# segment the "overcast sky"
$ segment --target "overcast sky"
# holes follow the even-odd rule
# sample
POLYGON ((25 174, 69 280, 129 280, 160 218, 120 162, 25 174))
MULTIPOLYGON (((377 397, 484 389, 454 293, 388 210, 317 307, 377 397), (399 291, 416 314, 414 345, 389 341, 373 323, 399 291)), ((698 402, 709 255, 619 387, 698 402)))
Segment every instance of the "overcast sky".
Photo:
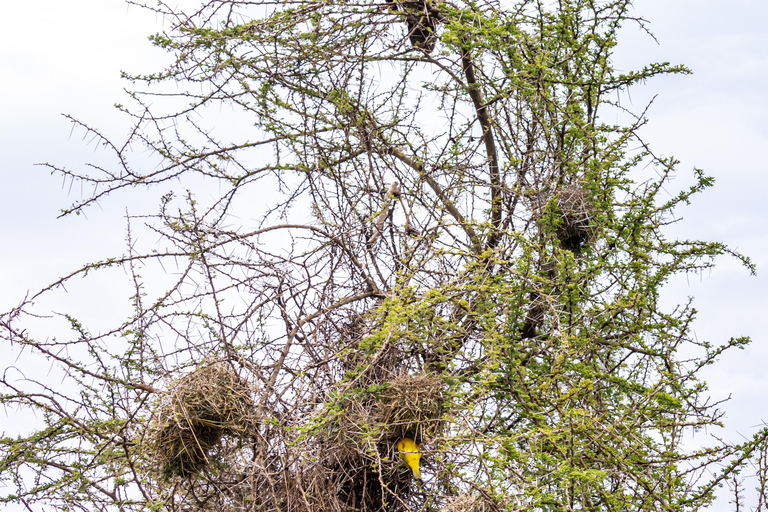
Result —
MULTIPOLYGON (((750 348, 728 355, 708 373, 713 398, 733 397, 726 407, 730 436, 749 435, 760 422, 768 420, 768 328, 768 212, 766 154, 768 147, 768 102, 765 97, 768 80, 768 2, 764 0, 636 0, 635 10, 650 22, 658 44, 634 28, 626 29, 615 59, 617 66, 625 71, 656 60, 684 64, 693 69, 694 75, 661 77, 632 92, 633 105, 640 106, 657 94, 644 135, 658 153, 680 159, 680 175, 673 185, 685 186, 695 166, 716 178, 716 186, 697 198, 695 204, 680 212, 683 218, 674 229, 680 236, 726 242, 751 257, 759 270, 755 278, 733 261, 723 258, 717 270, 704 276, 678 279, 666 290, 670 305, 693 295, 700 315, 695 327, 697 337, 715 342, 747 334, 755 340, 750 348)), ((126 205, 116 196, 81 217, 57 219, 58 212, 80 194, 35 163, 48 162, 75 167, 93 158, 95 148, 60 115, 67 112, 117 137, 126 131, 129 122, 114 109, 112 104, 125 101, 120 71, 138 72, 158 69, 164 54, 148 45, 147 36, 161 29, 162 19, 117 0, 8 0, 3 3, 4 28, 0 33, 0 177, 0 310, 5 311, 16 304, 27 289, 35 290, 83 263, 123 252, 126 205)), ((109 308, 109 300, 94 301, 94 308, 109 308)), ((725 503, 712 510, 732 510, 725 503)))

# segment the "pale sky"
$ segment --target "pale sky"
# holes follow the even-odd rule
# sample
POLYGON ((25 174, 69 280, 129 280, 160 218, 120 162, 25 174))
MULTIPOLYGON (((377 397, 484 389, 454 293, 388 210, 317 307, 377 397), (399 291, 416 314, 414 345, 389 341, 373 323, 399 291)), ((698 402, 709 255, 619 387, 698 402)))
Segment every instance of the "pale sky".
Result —
MULTIPOLYGON (((754 433, 756 425, 768 420, 768 256, 768 201, 766 197, 768 137, 768 101, 764 95, 768 81, 768 3, 764 0, 635 0, 636 12, 649 21, 659 45, 633 28, 626 29, 615 59, 618 68, 628 70, 656 60, 688 65, 695 74, 659 78, 632 92, 632 103, 638 108, 657 94, 644 135, 658 153, 678 157, 680 174, 673 186, 685 187, 695 166, 716 178, 716 185, 679 214, 683 218, 673 231, 681 237, 722 241, 750 256, 759 270, 753 278, 737 262, 724 258, 714 273, 675 280, 667 289, 668 304, 682 302, 691 294, 700 313, 695 329, 697 337, 715 342, 734 336, 750 335, 755 342, 745 350, 729 354, 707 373, 713 398, 733 397, 725 406, 728 438, 754 433)), ((126 100, 119 71, 149 72, 162 65, 164 54, 150 46, 147 36, 161 29, 162 19, 117 0, 4 0, 3 5, 4 30, 0 32, 0 156, 0 219, 0 311, 14 306, 28 289, 33 291, 84 263, 124 252, 126 198, 118 194, 79 217, 57 219, 58 211, 80 195, 36 163, 48 162, 75 167, 98 157, 98 151, 60 115, 67 112, 119 139, 130 124, 112 105, 126 100)), ((110 307, 109 292, 100 292, 91 309, 107 311, 110 307)), ((712 510, 732 511, 732 507, 721 501, 712 510)), ((115 300, 125 301, 125 294, 115 295, 115 300)))

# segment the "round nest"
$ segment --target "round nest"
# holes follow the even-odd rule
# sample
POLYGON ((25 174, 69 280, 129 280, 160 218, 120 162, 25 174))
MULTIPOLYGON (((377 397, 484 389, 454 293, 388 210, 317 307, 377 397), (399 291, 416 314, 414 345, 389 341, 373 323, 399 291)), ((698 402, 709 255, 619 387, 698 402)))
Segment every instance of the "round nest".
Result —
POLYGON ((589 195, 588 191, 578 186, 572 186, 558 191, 553 198, 560 220, 557 225, 556 235, 562 247, 573 252, 579 252, 582 246, 594 238, 594 229, 592 216, 593 208, 589 200, 589 195))
POLYGON ((444 383, 440 378, 428 375, 418 375, 412 376, 407 375, 395 377, 379 394, 374 414, 378 423, 386 427, 390 439, 398 439, 410 433, 417 441, 421 442, 420 438, 427 432, 433 435, 438 425, 444 409, 444 383))
POLYGON ((446 504, 446 506, 440 509, 440 512, 480 512, 482 509, 482 502, 480 496, 474 493, 469 493, 465 494, 462 494, 456 497, 446 504))
POLYGON ((166 478, 177 476, 188 478, 198 473, 210 463, 211 453, 220 443, 223 436, 246 437, 256 424, 256 411, 252 396, 252 388, 248 382, 238 376, 231 366, 223 362, 218 362, 197 369, 174 383, 164 397, 157 412, 150 440, 158 467, 162 476, 166 478))
POLYGON ((404 356, 396 343, 388 343, 381 346, 369 346, 366 338, 375 328, 368 323, 370 320, 359 314, 353 314, 348 322, 341 327, 338 338, 340 350, 338 360, 339 368, 346 378, 356 380, 356 387, 362 388, 372 385, 381 384, 390 381, 394 373, 393 369, 401 367, 404 356))
POLYGON ((391 446, 399 439, 406 436, 411 437, 421 443, 424 437, 435 436, 441 424, 440 419, 444 409, 444 383, 440 378, 428 375, 400 375, 382 385, 373 385, 366 389, 356 388, 347 392, 341 400, 341 408, 331 423, 327 424, 322 439, 324 445, 333 447, 334 456, 365 453, 372 444, 383 443, 391 446))
POLYGON ((399 375, 384 383, 371 385, 366 388, 353 388, 345 392, 333 414, 333 419, 327 423, 316 439, 316 449, 332 488, 346 507, 363 511, 382 510, 389 501, 388 510, 394 511, 407 509, 401 508, 402 502, 393 498, 394 494, 405 500, 415 490, 410 470, 397 458, 396 443, 401 437, 410 437, 421 443, 427 438, 436 434, 440 426, 445 397, 443 381, 438 377, 426 375, 399 375))
POLYGON ((512 502, 506 501, 500 502, 493 499, 485 492, 480 493, 476 492, 469 492, 457 496, 449 501, 439 512, 494 512, 502 510, 515 510, 520 510, 516 507, 512 506, 512 502))

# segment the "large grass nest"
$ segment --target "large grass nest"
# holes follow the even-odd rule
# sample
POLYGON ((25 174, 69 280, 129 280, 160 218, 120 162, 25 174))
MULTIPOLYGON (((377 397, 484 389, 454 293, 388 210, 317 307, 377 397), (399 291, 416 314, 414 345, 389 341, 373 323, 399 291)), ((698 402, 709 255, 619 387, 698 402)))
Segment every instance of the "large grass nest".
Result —
POLYGON ((440 424, 440 419, 444 411, 444 382, 440 378, 430 375, 406 375, 396 377, 381 390, 372 410, 373 415, 378 423, 387 429, 390 439, 398 439, 404 435, 413 434, 414 439, 420 442, 425 435, 434 435, 440 424))
POLYGON ((445 384, 439 377, 428 375, 398 375, 385 383, 347 390, 340 399, 332 420, 328 421, 317 438, 321 464, 330 476, 331 487, 344 505, 360 511, 396 511, 408 509, 400 499, 407 499, 415 490, 410 469, 397 458, 396 443, 401 437, 411 437, 421 444, 437 435, 442 423, 441 417, 444 411, 445 384))
POLYGON ((164 478, 178 477, 187 478, 193 476, 208 466, 220 446, 223 437, 244 438, 251 434, 258 424, 252 386, 238 375, 230 365, 224 362, 217 362, 199 368, 181 378, 172 385, 161 401, 150 435, 150 440, 158 470, 164 478))
POLYGON ((400 375, 381 385, 372 385, 365 389, 349 389, 340 400, 341 411, 325 431, 325 440, 338 450, 359 453, 365 451, 365 445, 372 441, 392 443, 405 436, 411 437, 418 442, 437 434, 442 423, 440 419, 444 411, 445 394, 444 390, 445 384, 439 377, 430 375, 400 375))

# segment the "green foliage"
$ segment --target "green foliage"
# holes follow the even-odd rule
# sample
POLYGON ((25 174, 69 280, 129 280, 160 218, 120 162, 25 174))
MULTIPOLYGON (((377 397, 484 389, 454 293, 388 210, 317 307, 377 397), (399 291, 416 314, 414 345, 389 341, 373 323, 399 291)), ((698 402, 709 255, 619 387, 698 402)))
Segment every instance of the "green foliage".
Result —
MULTIPOLYGON (((712 503, 714 490, 766 449, 766 431, 739 445, 722 442, 698 448, 683 443, 689 433, 718 425, 721 417, 697 371, 750 340, 736 337, 720 345, 697 341, 690 332, 696 311, 689 302, 667 311, 660 300, 664 285, 677 274, 706 271, 720 255, 735 257, 754 273, 750 260, 719 243, 670 239, 664 228, 678 209, 714 183, 698 169, 691 188, 668 194, 677 161, 656 156, 637 134, 646 120, 642 111, 623 127, 604 122, 623 92, 658 75, 689 73, 683 65, 649 64, 638 71, 618 72, 611 61, 620 27, 635 22, 628 0, 539 2, 520 0, 506 4, 422 2, 360 5, 334 1, 266 4, 211 1, 195 12, 165 11, 174 21, 168 32, 149 39, 175 58, 167 70, 128 78, 149 88, 134 94, 136 124, 129 136, 163 159, 160 166, 143 170, 129 167, 124 144, 108 144, 117 157, 114 169, 54 170, 94 187, 94 192, 65 211, 77 213, 118 189, 187 187, 185 196, 166 192, 158 213, 139 216, 156 241, 145 250, 128 232, 128 254, 79 269, 0 318, 5 338, 61 368, 66 386, 3 375, 3 403, 40 413, 40 429, 0 439, 2 479, 16 490, 3 501, 100 510, 478 511, 483 510, 699 510, 712 503), (168 401, 174 385, 197 371, 212 360, 244 382, 241 400, 253 414, 246 424, 216 416, 218 432, 196 448, 195 470, 163 481, 146 438, 161 409, 173 439, 195 439, 168 401), (24 327, 39 316, 32 302, 73 278, 123 266, 133 286, 130 317, 104 332, 66 312, 72 336, 31 336, 24 327), (423 485, 416 485, 397 463, 396 441, 407 434, 422 444, 423 485), (428 23, 440 38, 435 49, 413 43, 412 35, 428 23), (237 112, 220 123, 212 106, 237 112)), ((200 413, 195 428, 206 429, 212 420, 200 413)))

